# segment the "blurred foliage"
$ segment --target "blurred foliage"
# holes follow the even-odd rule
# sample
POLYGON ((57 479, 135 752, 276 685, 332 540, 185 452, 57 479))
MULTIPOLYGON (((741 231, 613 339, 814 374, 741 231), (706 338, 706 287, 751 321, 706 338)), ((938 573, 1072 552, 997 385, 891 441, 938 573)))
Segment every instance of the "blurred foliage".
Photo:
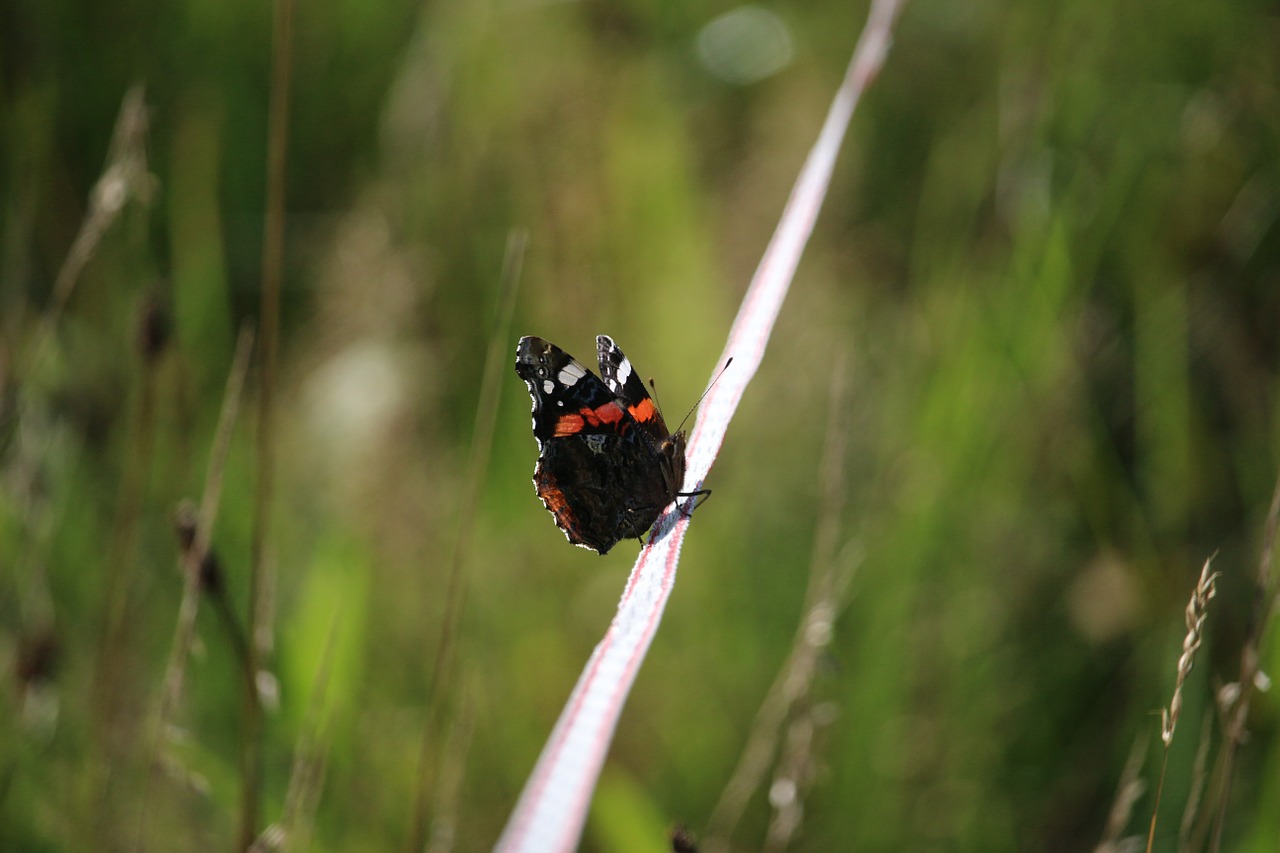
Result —
MULTIPOLYGON (((842 551, 859 560, 851 595, 801 713, 816 719, 796 850, 1082 850, 1101 839, 1130 747, 1148 743, 1141 795, 1122 832, 1145 837, 1160 758, 1158 709, 1168 703, 1184 630, 1181 613, 1206 555, 1223 574, 1169 761, 1155 849, 1175 850, 1205 719, 1213 758, 1222 743, 1212 694, 1235 677, 1252 616, 1263 523, 1280 459, 1277 407, 1280 313, 1280 16, 1270 3, 917 3, 907 7, 885 70, 859 109, 833 188, 760 373, 742 406, 685 549, 679 586, 622 721, 582 845, 588 850, 658 850, 676 823, 701 833, 796 632, 818 519, 837 511, 842 551), (851 365, 844 507, 825 506, 818 487, 832 367, 851 365)), ((459 850, 487 849, 496 837, 582 665, 610 619, 634 553, 622 545, 606 558, 567 546, 531 492, 534 451, 524 386, 504 370, 497 434, 466 555, 456 678, 431 692, 482 371, 509 231, 530 233, 511 344, 533 332, 587 357, 594 333, 614 334, 678 420, 700 391, 861 27, 863 5, 771 4, 789 50, 776 72, 751 82, 714 76, 698 35, 727 5, 592 0, 581 3, 299 3, 294 46, 278 483, 263 634, 279 695, 266 714, 264 817, 282 819, 296 752, 310 739, 321 775, 297 827, 315 850, 399 850, 412 833, 421 753, 459 850), (421 750, 433 695, 443 702, 438 734, 421 750)), ((0 850, 227 849, 239 811, 240 674, 227 626, 206 598, 182 702, 156 754, 150 732, 182 590, 170 517, 179 499, 200 496, 236 328, 258 312, 272 6, 254 2, 16 2, 0 7, 0 535, 0 850), (152 192, 133 196, 100 240, 61 312, 53 285, 90 210, 124 92, 144 86, 152 192), (173 339, 161 350, 139 349, 139 323, 169 317, 173 339)), ((1274 850, 1280 842, 1276 703, 1258 694, 1226 811, 1225 850, 1274 850)), ((213 537, 231 610, 244 623, 255 470, 252 374, 213 537)), ((759 791, 733 837, 738 850, 761 848, 772 809, 759 791)), ((1278 668, 1273 629, 1263 646, 1263 670, 1278 668)))

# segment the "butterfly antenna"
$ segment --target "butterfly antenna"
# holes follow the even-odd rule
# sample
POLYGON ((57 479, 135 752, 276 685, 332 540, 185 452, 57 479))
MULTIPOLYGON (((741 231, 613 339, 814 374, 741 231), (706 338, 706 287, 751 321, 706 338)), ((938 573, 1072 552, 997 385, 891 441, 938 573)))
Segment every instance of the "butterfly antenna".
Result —
MULTIPOLYGON (((732 363, 734 358, 730 357, 715 376, 711 382, 686 414, 675 431, 678 432, 683 428, 688 419, 698 407, 702 401, 723 375, 724 373, 732 363)), ((653 387, 655 402, 657 398, 656 391, 652 378, 650 380, 651 389, 653 387)))
POLYGON ((659 411, 659 414, 662 414, 662 408, 656 387, 655 379, 651 376, 648 380, 648 384, 650 389, 653 400, 659 411))

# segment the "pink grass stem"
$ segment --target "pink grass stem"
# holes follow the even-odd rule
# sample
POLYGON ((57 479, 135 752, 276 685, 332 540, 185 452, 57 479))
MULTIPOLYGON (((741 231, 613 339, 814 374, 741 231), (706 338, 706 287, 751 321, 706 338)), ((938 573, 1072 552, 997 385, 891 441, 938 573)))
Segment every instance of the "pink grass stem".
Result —
MULTIPOLYGON (((643 549, 625 587, 616 617, 590 658, 559 719, 495 849, 506 853, 567 851, 575 848, 584 826, 592 794, 626 698, 658 626, 675 579, 679 555, 690 517, 671 506, 656 523, 650 544, 643 549)), ((883 66, 900 0, 874 0, 867 22, 819 136, 806 161, 733 324, 720 364, 732 357, 733 363, 705 397, 688 448, 684 491, 700 489, 717 455, 733 415, 763 356, 768 339, 825 196, 841 143, 860 96, 883 66)))

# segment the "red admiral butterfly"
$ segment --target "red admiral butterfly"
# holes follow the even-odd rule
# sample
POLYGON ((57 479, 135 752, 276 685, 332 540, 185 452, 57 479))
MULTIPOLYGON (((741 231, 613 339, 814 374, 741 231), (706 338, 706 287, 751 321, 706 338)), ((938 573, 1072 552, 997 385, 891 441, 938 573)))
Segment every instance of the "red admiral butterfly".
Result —
POLYGON ((660 413, 631 364, 610 337, 597 336, 600 379, 562 349, 538 337, 526 336, 519 341, 515 371, 527 383, 532 399, 533 432, 540 450, 533 480, 537 494, 571 543, 605 554, 622 538, 641 538, 667 506, 679 496, 685 470, 685 433, 670 434, 660 413))

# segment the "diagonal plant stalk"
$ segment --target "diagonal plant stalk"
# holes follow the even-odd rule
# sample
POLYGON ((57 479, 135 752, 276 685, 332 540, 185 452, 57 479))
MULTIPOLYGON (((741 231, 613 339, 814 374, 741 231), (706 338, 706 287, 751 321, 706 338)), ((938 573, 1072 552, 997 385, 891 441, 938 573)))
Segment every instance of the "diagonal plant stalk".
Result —
MULTIPOLYGON (((627 582, 616 616, 586 665, 496 846, 503 852, 554 853, 573 849, 579 839, 598 776, 628 693, 659 624, 674 581, 689 517, 682 508, 669 507, 657 522, 627 582)), ((768 339, 821 206, 846 129, 861 96, 883 65, 900 4, 897 0, 874 0, 848 69, 817 140, 802 169, 778 225, 744 297, 719 364, 733 358, 733 366, 706 393, 688 447, 684 492, 696 492, 705 481, 746 387, 760 365, 768 339)))
POLYGON ((250 848, 253 853, 265 853, 276 850, 310 850, 311 835, 326 768, 333 721, 326 707, 329 686, 342 615, 335 610, 330 620, 307 707, 294 752, 294 758, 280 818, 261 833, 250 848))
POLYGON ((138 199, 146 203, 151 199, 156 182, 148 170, 146 151, 149 116, 143 86, 136 84, 125 93, 113 132, 104 169, 90 196, 88 210, 72 245, 54 281, 51 305, 42 322, 31 352, 31 363, 38 366, 84 269, 96 252, 101 239, 118 217, 130 199, 138 199))
POLYGON ((423 726, 414 809, 407 848, 410 852, 423 850, 428 841, 433 761, 447 759, 447 750, 439 749, 455 667, 458 627, 466 598, 466 579, 464 571, 477 504, 490 459, 501 387, 501 379, 506 363, 506 346, 513 317, 528 237, 528 232, 520 227, 509 232, 504 258, 495 321, 491 335, 477 403, 472 445, 450 561, 442 623, 431 677, 428 714, 423 726))
POLYGON ((1254 611, 1251 615, 1249 630, 1241 652, 1240 675, 1232 690, 1225 689, 1219 693, 1223 707, 1225 741, 1218 757, 1217 775, 1220 785, 1216 800, 1210 849, 1213 853, 1219 852, 1231 792, 1236 755, 1245 738, 1252 696, 1259 680, 1261 650, 1272 620, 1280 606, 1280 589, 1272 572, 1272 562, 1280 520, 1280 476, 1278 474, 1267 515, 1255 585, 1254 611))
POLYGON ((1119 853, 1122 849, 1121 836, 1128 824, 1135 804, 1145 791, 1146 787, 1140 775, 1147 751, 1147 737, 1145 733, 1135 740, 1122 771, 1102 837, 1094 849, 1094 853, 1119 853))
MULTIPOLYGON (((14 473, 13 490, 25 496, 26 515, 31 516, 38 488, 40 465, 36 462, 47 453, 48 438, 46 405, 34 390, 54 359, 57 328, 85 269, 96 253, 103 239, 131 201, 149 205, 158 182, 149 170, 146 151, 150 119, 143 85, 135 84, 123 94, 102 171, 88 196, 84 217, 55 277, 49 305, 36 326, 30 343, 13 354, 13 364, 7 363, 8 350, 0 343, 0 395, 14 394, 14 412, 4 411, 0 417, 17 423, 14 447, 0 449, 14 473)), ((106 553, 104 594, 107 604, 90 689, 101 730, 109 729, 115 709, 112 705, 111 649, 116 645, 126 605, 127 567, 136 537, 136 523, 152 435, 151 428, 154 412, 153 361, 148 359, 144 372, 141 397, 134 419, 133 443, 121 481, 112 544, 106 553)), ((53 617, 52 594, 45 572, 37 565, 19 574, 30 577, 31 600, 40 602, 34 622, 47 624, 53 617)), ((87 777, 100 806, 105 806, 112 785, 95 781, 101 774, 110 772, 111 757, 105 755, 108 733, 97 732, 104 755, 90 758, 87 777)), ((15 565, 29 564, 35 549, 34 537, 26 532, 15 565)), ((24 522, 28 532, 37 527, 29 516, 24 522)), ((107 825, 102 819, 95 819, 99 829, 107 825)))
POLYGON ((847 601, 847 592, 857 562, 842 553, 839 544, 840 518, 845 502, 844 462, 848 433, 843 417, 849 405, 844 372, 845 359, 838 353, 833 360, 826 442, 819 467, 821 515, 816 525, 804 609, 788 656, 756 714, 744 750, 707 823, 704 853, 728 853, 732 836, 750 797, 759 789, 777 753, 787 720, 807 695, 818 668, 819 657, 832 641, 832 625, 847 601))
POLYGON ((146 822, 150 800, 148 794, 170 718, 181 696, 186 664, 195 635, 195 623, 200 595, 201 568, 209 551, 212 530, 219 508, 225 463, 241 400, 241 394, 252 350, 253 332, 246 327, 240 332, 232 367, 228 379, 210 457, 204 492, 195 521, 193 539, 179 556, 184 586, 169 657, 153 722, 144 773, 137 850, 146 849, 146 822))

